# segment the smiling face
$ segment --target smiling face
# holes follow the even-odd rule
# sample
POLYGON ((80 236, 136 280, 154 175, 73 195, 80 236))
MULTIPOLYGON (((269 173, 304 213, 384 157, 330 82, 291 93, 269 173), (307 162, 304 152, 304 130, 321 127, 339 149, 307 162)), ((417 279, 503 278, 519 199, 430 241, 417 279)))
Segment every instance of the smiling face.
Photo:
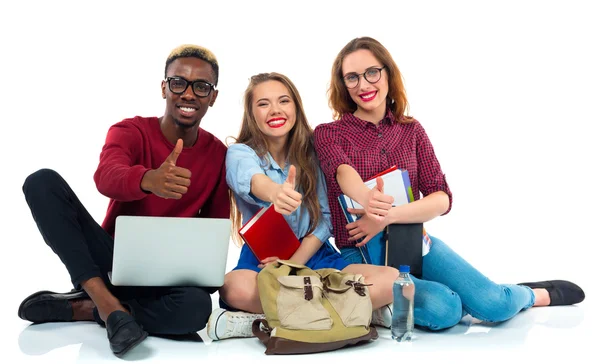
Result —
POLYGON ((358 83, 357 87, 349 88, 347 90, 351 98, 357 105, 357 109, 354 115, 365 120, 367 115, 375 116, 379 119, 383 118, 386 108, 386 98, 388 94, 388 74, 385 68, 381 70, 381 78, 376 82, 372 83, 368 82, 362 74, 373 68, 382 68, 383 64, 375 57, 371 51, 364 49, 359 49, 347 55, 342 62, 342 75, 345 77, 350 74, 354 74, 359 75, 358 83))
POLYGON ((289 133, 296 123, 296 107, 288 89, 284 84, 278 81, 270 80, 262 83, 255 86, 253 91, 252 106, 252 113, 259 129, 265 136, 269 144, 286 142, 289 133))
MULTIPOLYGON (((199 125, 209 106, 213 105, 217 97, 218 91, 213 89, 207 97, 198 97, 194 92, 190 83, 182 94, 173 93, 170 89, 166 81, 162 81, 162 97, 166 99, 166 104, 165 119, 172 122, 179 127, 190 128, 199 125)), ((167 71, 167 77, 179 77, 191 82, 199 80, 214 84, 215 80, 211 65, 207 62, 194 57, 185 57, 177 59, 170 64, 167 71)))

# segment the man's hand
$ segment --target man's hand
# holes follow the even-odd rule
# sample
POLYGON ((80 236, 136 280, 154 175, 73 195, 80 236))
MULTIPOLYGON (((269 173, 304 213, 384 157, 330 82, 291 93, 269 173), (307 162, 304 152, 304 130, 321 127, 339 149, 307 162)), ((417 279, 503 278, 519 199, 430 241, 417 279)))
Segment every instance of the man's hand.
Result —
POLYGON ((373 219, 381 221, 388 213, 389 209, 391 209, 394 200, 392 196, 384 194, 384 186, 383 179, 379 176, 376 180, 376 186, 369 192, 367 205, 366 203, 365 207, 365 211, 368 216, 373 219))
POLYGON ((285 215, 289 215, 295 211, 302 203, 302 196, 299 192, 295 191, 296 170, 294 165, 290 166, 288 177, 285 182, 276 189, 274 191, 271 199, 277 212, 285 215))
POLYGON ((147 171, 143 177, 141 183, 142 190, 150 192, 160 197, 167 199, 179 199, 187 192, 191 182, 191 171, 185 168, 176 166, 177 159, 183 148, 183 143, 182 139, 178 139, 174 149, 158 169, 147 171))

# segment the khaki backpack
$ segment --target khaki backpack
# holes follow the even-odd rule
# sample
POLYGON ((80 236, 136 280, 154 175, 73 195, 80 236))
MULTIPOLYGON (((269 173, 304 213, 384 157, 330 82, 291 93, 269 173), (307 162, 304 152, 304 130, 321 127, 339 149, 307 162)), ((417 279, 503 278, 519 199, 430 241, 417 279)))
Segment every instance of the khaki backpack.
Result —
POLYGON ((359 274, 347 274, 335 269, 325 269, 313 270, 305 266, 282 260, 278 260, 262 269, 258 276, 259 295, 266 320, 256 320, 253 324, 253 332, 266 346, 265 354, 295 354, 321 352, 333 350, 363 342, 367 342, 379 338, 376 329, 370 326, 372 314, 372 306, 368 289, 364 282, 364 277, 359 274))

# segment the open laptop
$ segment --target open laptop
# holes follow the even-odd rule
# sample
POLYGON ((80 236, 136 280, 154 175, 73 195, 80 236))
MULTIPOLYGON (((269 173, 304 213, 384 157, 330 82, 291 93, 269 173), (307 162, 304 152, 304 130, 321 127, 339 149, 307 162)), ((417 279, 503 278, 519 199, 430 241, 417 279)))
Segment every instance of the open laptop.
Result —
POLYGON ((223 286, 230 238, 231 219, 124 216, 118 216, 116 220, 113 263, 112 271, 108 276, 114 286, 185 286, 218 287, 223 286))

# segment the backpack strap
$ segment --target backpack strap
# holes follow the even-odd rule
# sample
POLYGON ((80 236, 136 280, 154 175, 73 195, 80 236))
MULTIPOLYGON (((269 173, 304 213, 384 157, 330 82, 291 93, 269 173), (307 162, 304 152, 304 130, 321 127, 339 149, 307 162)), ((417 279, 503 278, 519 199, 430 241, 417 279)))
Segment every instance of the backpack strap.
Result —
POLYGON ((272 330, 269 326, 267 321, 264 319, 255 319, 252 325, 252 331, 254 335, 255 336, 265 345, 267 345, 270 339, 270 333, 272 330), (263 326, 264 330, 261 329, 261 323, 263 326))

